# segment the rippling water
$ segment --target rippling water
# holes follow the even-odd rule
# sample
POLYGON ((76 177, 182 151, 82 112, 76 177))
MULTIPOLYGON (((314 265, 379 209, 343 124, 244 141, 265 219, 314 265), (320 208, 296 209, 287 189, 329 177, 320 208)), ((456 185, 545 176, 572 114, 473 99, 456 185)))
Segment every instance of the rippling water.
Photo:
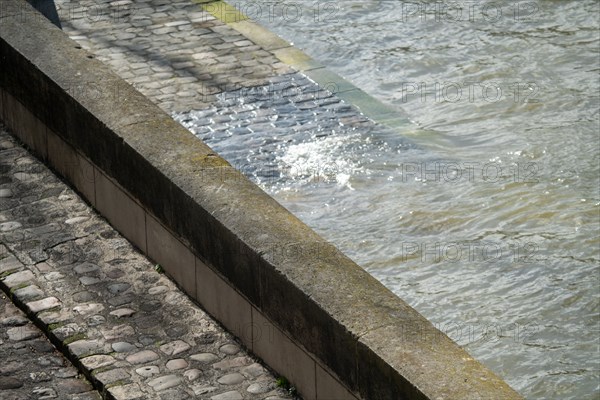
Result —
MULTIPOLYGON (((328 167, 323 174, 299 173, 292 179, 255 179, 284 205, 374 275, 527 398, 593 399, 599 397, 600 229, 599 2, 591 1, 407 3, 380 0, 312 3, 285 0, 269 7, 239 3, 238 7, 361 88, 410 117, 412 123, 392 131, 377 128, 354 132, 345 128, 319 135, 318 123, 313 134, 292 135, 284 139, 256 139, 255 147, 235 139, 215 148, 222 153, 243 152, 236 158, 251 160, 261 153, 269 154, 269 162, 311 172, 328 167)), ((203 139, 211 143, 211 133, 207 131, 203 139)))

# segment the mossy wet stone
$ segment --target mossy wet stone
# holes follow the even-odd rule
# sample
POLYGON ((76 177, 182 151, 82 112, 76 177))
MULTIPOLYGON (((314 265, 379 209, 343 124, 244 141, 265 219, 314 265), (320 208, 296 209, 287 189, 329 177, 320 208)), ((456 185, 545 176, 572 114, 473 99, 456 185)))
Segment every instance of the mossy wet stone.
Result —
POLYGON ((33 281, 35 278, 34 274, 28 270, 23 270, 25 271, 16 272, 10 275, 6 276, 3 280, 4 285, 10 288, 24 284, 33 281))

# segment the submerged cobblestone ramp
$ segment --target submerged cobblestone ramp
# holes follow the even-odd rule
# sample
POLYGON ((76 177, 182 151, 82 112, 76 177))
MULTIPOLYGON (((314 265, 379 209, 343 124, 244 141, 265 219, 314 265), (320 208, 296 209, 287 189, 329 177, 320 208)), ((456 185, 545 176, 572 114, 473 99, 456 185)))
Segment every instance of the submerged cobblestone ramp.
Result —
MULTIPOLYGON (((14 141, 0 125, 0 286, 29 317, 48 332, 49 338, 111 399, 177 399, 196 398, 220 400, 233 399, 275 399, 292 398, 276 385, 275 377, 261 364, 242 349, 233 336, 225 331, 166 277, 155 270, 155 266, 136 250, 48 169, 14 141)), ((29 320, 2 300, 5 317, 0 322, 3 329, 0 345, 0 353, 7 354, 0 372, 0 398, 23 398, 4 391, 23 383, 22 374, 30 374, 33 381, 51 379, 49 384, 39 385, 37 395, 59 391, 84 391, 84 380, 68 380, 78 375, 74 368, 54 368, 51 364, 62 367, 64 363, 29 320), (17 354, 30 351, 29 346, 36 352, 46 352, 50 355, 38 359, 23 371, 12 361, 17 354), (63 376, 66 381, 56 385, 55 380, 63 376), (39 362, 47 367, 39 371, 39 362)), ((89 398, 59 396, 58 398, 89 398)))

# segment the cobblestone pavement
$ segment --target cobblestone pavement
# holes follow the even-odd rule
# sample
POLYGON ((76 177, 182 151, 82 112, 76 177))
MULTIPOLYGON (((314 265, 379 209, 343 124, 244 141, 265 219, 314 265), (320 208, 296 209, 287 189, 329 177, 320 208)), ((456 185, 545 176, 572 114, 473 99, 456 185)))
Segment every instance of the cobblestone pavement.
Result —
MULTIPOLYGON (((84 48, 89 51, 167 112, 186 111, 203 107, 213 102, 215 94, 235 88, 262 85, 270 77, 291 70, 288 66, 280 62, 276 57, 202 9, 201 5, 189 0, 139 0, 133 1, 93 0, 56 0, 64 31, 84 48)), ((90 82, 90 90, 94 90, 93 85, 102 85, 102 82, 90 82)))
POLYGON ((0 367, 0 398, 4 400, 47 399, 101 400, 100 396, 86 379, 80 376, 78 370, 60 353, 54 347, 37 327, 33 325, 23 312, 14 306, 4 294, 0 292, 0 359, 3 363, 0 367))
MULTIPOLYGON (((277 387, 275 377, 256 360, 242 349, 233 336, 225 331, 201 309, 190 301, 169 279, 155 270, 154 266, 49 170, 17 143, 0 127, 0 288, 35 321, 48 329, 50 339, 102 390, 117 399, 155 398, 172 400, 194 398, 217 400, 236 399, 270 399, 291 398, 283 390, 277 387)), ((0 381, 10 385, 12 379, 19 379, 19 373, 12 374, 10 364, 1 366, 0 381)), ((17 329, 21 335, 29 334, 27 322, 21 319, 25 326, 17 329)), ((34 373, 37 366, 32 365, 26 373, 34 373)), ((51 350, 40 344, 40 349, 51 350)))

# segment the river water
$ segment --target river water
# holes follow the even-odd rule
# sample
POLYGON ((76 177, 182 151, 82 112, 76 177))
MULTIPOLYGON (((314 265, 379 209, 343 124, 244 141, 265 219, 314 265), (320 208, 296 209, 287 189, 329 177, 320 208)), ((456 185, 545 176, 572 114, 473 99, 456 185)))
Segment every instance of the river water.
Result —
MULTIPOLYGON (((336 129, 326 135, 306 134, 278 141, 270 161, 310 171, 329 168, 324 175, 335 179, 316 179, 314 174, 296 174, 293 179, 263 180, 254 176, 264 189, 358 263, 526 397, 532 399, 597 399, 599 395, 600 178, 600 63, 599 4, 596 0, 517 2, 403 2, 376 0, 314 3, 287 0, 270 3, 231 3, 379 100, 397 109, 410 122, 395 130, 372 129, 360 134, 348 129, 336 129)), ((252 145, 220 146, 203 137, 220 152, 248 152, 252 145)))

